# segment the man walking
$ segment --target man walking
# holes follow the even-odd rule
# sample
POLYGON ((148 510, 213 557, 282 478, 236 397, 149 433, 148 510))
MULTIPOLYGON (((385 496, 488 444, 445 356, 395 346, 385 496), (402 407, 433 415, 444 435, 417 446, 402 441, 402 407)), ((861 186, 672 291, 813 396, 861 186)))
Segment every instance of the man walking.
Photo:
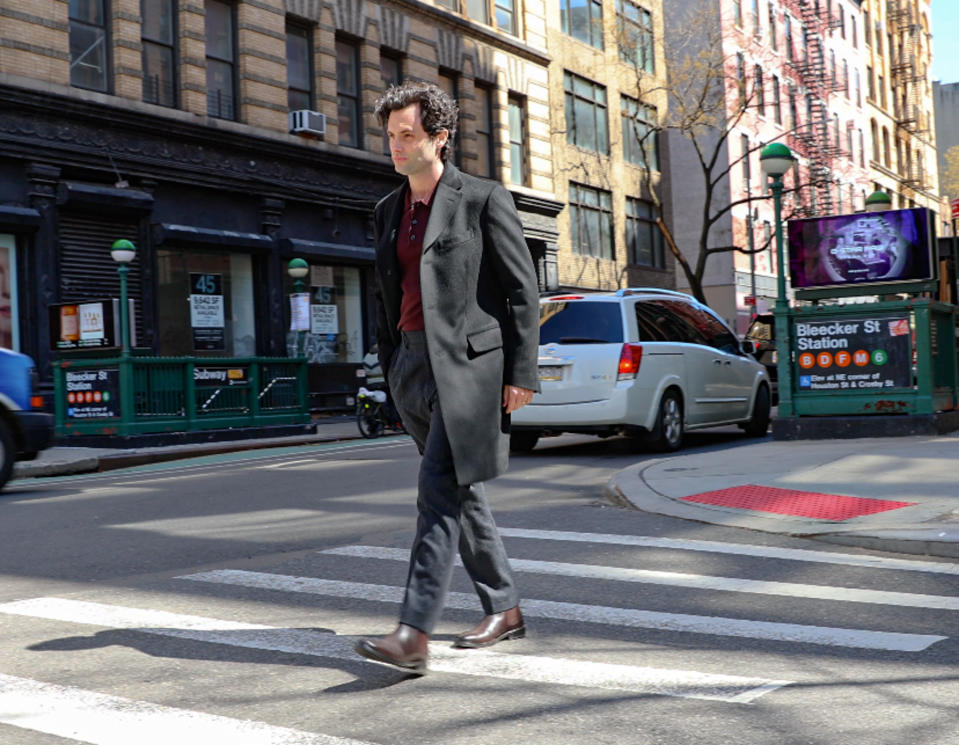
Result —
POLYGON ((376 104, 377 119, 386 127, 394 168, 408 179, 375 207, 378 350, 381 366, 405 426, 422 454, 418 483, 418 520, 398 627, 386 637, 358 641, 356 651, 365 657, 412 671, 426 670, 428 638, 442 611, 458 549, 486 615, 476 628, 457 636, 453 646, 475 648, 526 635, 507 555, 487 504, 481 483, 502 473, 508 464, 509 414, 529 402, 537 387, 538 301, 536 277, 512 198, 502 185, 463 174, 448 159, 459 116, 456 102, 434 84, 408 83, 390 88, 376 104))

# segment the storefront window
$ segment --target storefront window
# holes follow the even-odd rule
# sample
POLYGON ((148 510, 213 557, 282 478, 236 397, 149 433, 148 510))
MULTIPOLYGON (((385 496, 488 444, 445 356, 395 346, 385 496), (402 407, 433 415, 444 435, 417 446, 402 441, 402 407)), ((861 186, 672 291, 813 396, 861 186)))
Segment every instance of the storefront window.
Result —
POLYGON ((16 321, 18 317, 17 304, 16 257, 14 236, 6 234, 0 234, 0 347, 19 350, 18 325, 16 321))
POLYGON ((249 255, 224 251, 159 250, 157 254, 157 291, 159 354, 166 356, 194 355, 201 356, 251 357, 256 355, 252 260, 249 255))
MULTIPOLYGON (((312 363, 361 362, 365 353, 363 349, 363 328, 360 271, 354 267, 311 264, 310 272, 304 280, 310 295, 310 330, 300 333, 289 331, 287 335, 287 348, 289 356, 296 356, 298 340, 300 345, 299 351, 312 363)), ((286 293, 293 293, 293 280, 287 277, 286 293)))

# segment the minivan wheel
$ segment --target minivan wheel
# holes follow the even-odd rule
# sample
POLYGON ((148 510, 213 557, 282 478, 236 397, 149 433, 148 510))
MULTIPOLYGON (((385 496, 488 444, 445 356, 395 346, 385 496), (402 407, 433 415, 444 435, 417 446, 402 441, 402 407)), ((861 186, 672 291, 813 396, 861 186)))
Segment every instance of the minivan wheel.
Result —
POLYGON ((764 384, 757 392, 753 408, 753 414, 749 421, 742 427, 746 435, 750 437, 762 437, 766 435, 770 421, 770 413, 771 407, 769 390, 764 384))
POLYGON ((529 452, 533 450, 538 442, 541 434, 537 431, 515 431, 510 433, 510 450, 514 452, 529 452))
POLYGON ((656 423, 648 438, 648 443, 653 449, 663 452, 672 452, 678 450, 682 446, 684 434, 683 411, 679 395, 674 391, 667 391, 660 402, 656 423))

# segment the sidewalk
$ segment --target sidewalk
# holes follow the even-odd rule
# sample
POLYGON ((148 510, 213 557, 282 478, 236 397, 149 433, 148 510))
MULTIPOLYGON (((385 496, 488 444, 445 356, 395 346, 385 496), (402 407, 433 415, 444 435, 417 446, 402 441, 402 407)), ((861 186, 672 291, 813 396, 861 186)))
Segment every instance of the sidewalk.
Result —
POLYGON ((642 511, 712 524, 818 539, 831 542, 895 552, 959 558, 959 433, 940 436, 825 440, 763 441, 735 449, 733 458, 726 448, 647 460, 614 474, 605 488, 607 499, 642 511))
MULTIPOLYGON (((721 448, 647 460, 613 474, 605 488, 605 495, 613 502, 642 511, 706 523, 817 539, 894 552, 959 558, 959 432, 947 435, 857 439, 775 441, 767 439, 731 449, 721 448)), ((265 448, 356 439, 360 436, 353 416, 318 419, 315 434, 132 449, 55 447, 41 453, 35 461, 15 464, 14 478, 53 476, 106 470, 188 457, 265 448)))

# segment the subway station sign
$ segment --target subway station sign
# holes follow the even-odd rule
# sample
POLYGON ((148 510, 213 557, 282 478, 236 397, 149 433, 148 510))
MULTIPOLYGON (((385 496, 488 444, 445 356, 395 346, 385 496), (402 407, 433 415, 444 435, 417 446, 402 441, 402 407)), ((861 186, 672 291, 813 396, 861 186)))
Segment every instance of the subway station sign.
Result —
POLYGON ((817 321, 796 321, 794 328, 796 359, 795 377, 799 391, 871 391, 912 386, 912 339, 909 318, 905 316, 871 318, 845 318, 841 320, 817 321))

